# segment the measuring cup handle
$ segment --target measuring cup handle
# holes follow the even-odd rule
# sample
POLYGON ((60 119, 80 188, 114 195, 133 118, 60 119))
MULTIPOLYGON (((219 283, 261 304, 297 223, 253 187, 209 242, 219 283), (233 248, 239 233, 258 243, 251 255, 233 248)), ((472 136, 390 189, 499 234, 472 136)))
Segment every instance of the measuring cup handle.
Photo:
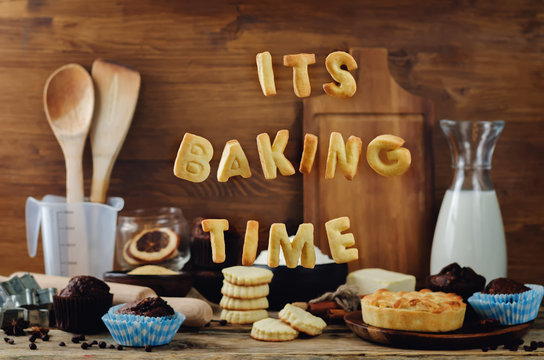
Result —
POLYGON ((32 197, 28 197, 26 201, 25 212, 26 233, 27 239, 27 247, 28 253, 31 258, 35 257, 37 252, 38 240, 39 232, 41 221, 41 215, 40 204, 37 200, 32 197))

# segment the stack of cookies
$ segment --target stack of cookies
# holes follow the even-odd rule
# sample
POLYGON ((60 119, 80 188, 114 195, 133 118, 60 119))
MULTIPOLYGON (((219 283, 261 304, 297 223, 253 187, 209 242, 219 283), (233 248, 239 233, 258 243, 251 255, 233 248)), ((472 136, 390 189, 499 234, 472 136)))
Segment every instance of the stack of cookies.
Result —
POLYGON ((223 286, 221 290, 223 296, 220 302, 220 307, 222 308, 221 319, 233 324, 250 324, 254 322, 268 317, 267 309, 269 305, 266 297, 269 293, 269 284, 272 280, 273 274, 270 270, 256 267, 240 266, 234 266, 222 270, 224 277, 223 286))
POLYGON ((300 308, 288 303, 278 314, 279 319, 268 318, 255 322, 253 325, 250 336, 256 340, 277 342, 278 341, 288 341, 293 340, 298 337, 299 331, 311 336, 316 336, 321 334, 326 325, 325 321, 300 308))

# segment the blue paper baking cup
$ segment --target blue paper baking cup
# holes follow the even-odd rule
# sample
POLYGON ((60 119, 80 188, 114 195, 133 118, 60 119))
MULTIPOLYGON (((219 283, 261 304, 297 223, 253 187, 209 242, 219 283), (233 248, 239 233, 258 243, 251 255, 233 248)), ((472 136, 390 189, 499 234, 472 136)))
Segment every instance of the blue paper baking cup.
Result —
POLYGON ((499 320, 501 325, 513 325, 525 323, 533 320, 537 317, 541 301, 544 295, 544 287, 540 285, 528 284, 524 284, 532 290, 517 294, 500 294, 496 295, 484 294, 480 292, 475 293, 467 300, 481 318, 489 318, 499 320))
POLYGON ((181 325, 185 319, 186 316, 176 311, 174 315, 162 317, 150 317, 126 314, 117 314, 116 311, 125 304, 121 304, 110 308, 108 312, 101 318, 108 329, 115 342, 124 346, 141 347, 148 345, 157 346, 167 344, 172 340, 181 325))

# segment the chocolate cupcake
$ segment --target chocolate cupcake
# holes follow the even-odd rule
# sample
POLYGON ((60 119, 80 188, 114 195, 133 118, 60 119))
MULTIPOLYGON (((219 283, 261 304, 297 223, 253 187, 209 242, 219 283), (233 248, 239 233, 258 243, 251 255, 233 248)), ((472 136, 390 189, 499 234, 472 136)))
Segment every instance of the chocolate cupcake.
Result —
POLYGON ((522 284, 511 279, 503 278, 499 278, 491 281, 486 287, 483 293, 477 292, 470 297, 468 301, 480 317, 498 320, 501 325, 514 325, 532 321, 537 317, 540 304, 544 295, 544 286, 533 284, 522 284))
POLYGON ((487 279, 478 274, 470 267, 462 267, 456 263, 452 263, 441 270, 438 274, 430 276, 426 279, 426 287, 433 291, 440 291, 448 293, 454 293, 461 296, 466 301, 472 294, 483 290, 487 279))
POLYGON ((56 326, 62 330, 74 333, 83 333, 90 334, 102 332, 105 328, 101 318, 108 310, 112 304, 113 296, 110 292, 109 286, 104 282, 92 276, 76 276, 71 278, 66 287, 53 297, 53 302, 56 320, 56 326))
POLYGON ((138 347, 163 345, 168 343, 172 340, 185 318, 183 314, 175 311, 161 297, 149 297, 130 303, 114 306, 101 318, 110 332, 115 342, 124 346, 133 346, 138 347))
POLYGON ((205 232, 202 228, 202 221, 205 218, 195 218, 193 221, 193 226, 190 237, 191 257, 191 266, 196 270, 220 270, 223 268, 238 265, 240 262, 242 247, 242 243, 240 235, 232 227, 224 233, 225 245, 225 252, 226 258, 225 262, 219 264, 212 262, 212 252, 209 232, 205 232))
POLYGON ((143 299, 126 304, 117 310, 117 314, 128 314, 151 317, 158 317, 169 316, 174 315, 175 312, 172 307, 169 306, 166 301, 159 297, 149 297, 143 299))
POLYGON ((483 292, 485 294, 516 294, 526 292, 532 289, 514 280, 506 278, 498 278, 491 281, 485 288, 483 292))

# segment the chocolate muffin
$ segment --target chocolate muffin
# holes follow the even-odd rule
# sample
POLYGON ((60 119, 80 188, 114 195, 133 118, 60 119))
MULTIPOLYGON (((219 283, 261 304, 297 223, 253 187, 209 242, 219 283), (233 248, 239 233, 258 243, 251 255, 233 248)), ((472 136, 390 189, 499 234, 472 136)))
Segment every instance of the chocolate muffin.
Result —
POLYGON ((102 296, 106 296, 111 295, 109 291, 110 289, 108 285, 104 282, 94 277, 90 276, 78 276, 72 277, 66 287, 59 292, 58 296, 67 297, 83 297, 102 296))
POLYGON ((517 294, 532 290, 530 288, 514 280, 506 278, 498 278, 491 281, 485 288, 483 293, 492 295, 499 294, 517 294))
POLYGON ((71 278, 66 287, 53 297, 53 302, 56 320, 56 326, 62 330, 74 333, 82 333, 89 334, 102 332, 106 329, 101 318, 108 310, 112 306, 113 294, 109 293, 110 288, 106 283, 92 276, 76 276, 71 278))
POLYGON ((143 299, 126 304, 117 310, 117 314, 124 314, 144 316, 151 317, 159 317, 170 316, 176 314, 172 307, 169 306, 166 301, 159 297, 149 297, 143 299))
POLYGON ((202 228, 202 221, 205 218, 195 218, 193 221, 193 225, 190 238, 191 248, 191 265, 194 270, 220 270, 223 268, 238 265, 240 261, 242 246, 241 236, 232 227, 224 233, 225 245, 225 251, 226 259, 224 263, 214 263, 212 260, 212 252, 209 232, 205 232, 202 228))
POLYGON ((460 295, 465 301, 474 293, 483 290, 486 282, 485 278, 477 273, 470 267, 462 267, 456 263, 452 263, 441 270, 438 274, 430 276, 426 279, 426 287, 433 291, 451 292, 460 295))

